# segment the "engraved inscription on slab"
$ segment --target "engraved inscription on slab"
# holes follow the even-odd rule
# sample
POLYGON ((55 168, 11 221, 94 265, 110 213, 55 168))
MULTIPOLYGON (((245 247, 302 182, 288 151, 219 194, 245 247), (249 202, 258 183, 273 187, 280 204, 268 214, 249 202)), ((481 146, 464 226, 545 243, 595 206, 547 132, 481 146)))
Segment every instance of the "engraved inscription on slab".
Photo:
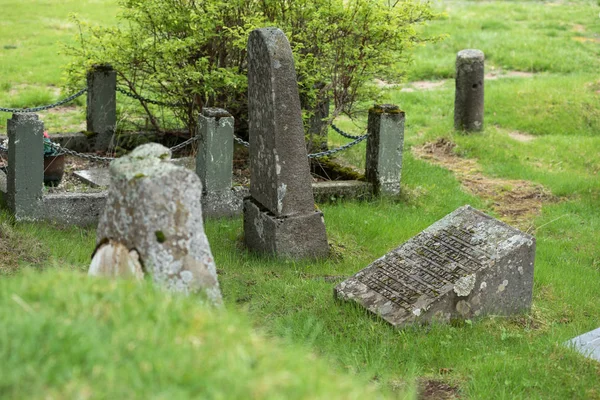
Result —
POLYGON ((444 321, 454 318, 469 318, 490 313, 509 314, 520 312, 529 308, 531 303, 535 239, 466 205, 452 213, 337 286, 334 291, 336 297, 345 300, 355 301, 394 325, 399 326, 414 322, 427 322, 433 319, 444 321))

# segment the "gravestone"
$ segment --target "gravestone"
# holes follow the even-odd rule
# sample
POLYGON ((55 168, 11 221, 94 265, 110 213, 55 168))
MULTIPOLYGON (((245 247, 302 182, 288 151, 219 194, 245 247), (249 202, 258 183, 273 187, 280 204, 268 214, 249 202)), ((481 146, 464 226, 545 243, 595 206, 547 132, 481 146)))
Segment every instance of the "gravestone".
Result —
POLYGON ((200 179, 193 171, 177 166, 170 162, 170 150, 161 145, 153 143, 139 146, 128 155, 112 161, 110 165, 111 180, 105 207, 97 229, 97 248, 89 271, 90 275, 139 277, 142 273, 151 275, 155 283, 172 291, 185 293, 204 292, 211 303, 218 305, 222 303, 215 265, 203 227, 201 204, 202 189, 200 179))
POLYGON ((333 292, 338 299, 356 302, 396 327, 414 323, 426 323, 434 320, 443 322, 455 319, 467 319, 489 314, 510 315, 528 310, 531 306, 535 249, 535 238, 507 225, 468 206, 464 206, 456 210, 337 286, 333 292))
POLYGON ((567 344, 568 346, 572 346, 579 352, 585 356, 600 362, 600 328, 591 331, 586 333, 568 341, 567 344))
POLYGON ((467 131, 480 131, 483 129, 484 111, 484 54, 481 50, 467 49, 459 52, 456 59, 455 96, 454 119, 455 129, 467 131))
POLYGON ((86 170, 74 171, 73 174, 83 182, 93 187, 105 187, 109 185, 110 181, 110 175, 107 168, 91 168, 86 170))
POLYGON ((244 200, 244 229, 246 246, 255 251, 296 258, 326 256, 329 251, 322 213, 315 210, 309 165, 304 140, 304 132, 295 70, 290 45, 282 31, 276 28, 255 29, 250 35, 248 45, 248 91, 251 181, 250 196, 244 200))

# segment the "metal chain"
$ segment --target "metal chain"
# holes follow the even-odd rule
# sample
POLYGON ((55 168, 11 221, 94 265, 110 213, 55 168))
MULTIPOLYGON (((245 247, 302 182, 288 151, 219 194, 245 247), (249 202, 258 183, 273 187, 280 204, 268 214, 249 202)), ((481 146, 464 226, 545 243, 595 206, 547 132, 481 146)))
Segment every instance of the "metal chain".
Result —
MULTIPOLYGON (((309 153, 308 158, 317 158, 329 156, 336 153, 347 149, 359 143, 368 137, 367 133, 366 135, 361 136, 357 136, 354 141, 351 142, 338 148, 333 149, 322 152, 310 154, 309 153)), ((246 147, 249 147, 249 143, 245 141, 238 137, 234 136, 234 140, 239 143, 246 147)))
POLYGON ((249 142, 245 141, 242 139, 236 136, 234 136, 234 140, 238 143, 244 146, 244 147, 248 147, 250 146, 249 142))
POLYGON ((170 148, 171 152, 173 153, 178 151, 190 144, 198 140, 199 140, 199 136, 197 135, 194 136, 181 143, 170 148))
POLYGON ((332 129, 340 135, 349 139, 357 139, 362 136, 359 135, 355 136, 356 135, 351 135, 343 131, 342 130, 332 123, 331 126, 332 129))
POLYGON ((55 103, 49 105, 30 108, 19 109, 15 108, 6 108, 0 107, 0 111, 14 113, 29 113, 47 110, 53 108, 60 106, 71 101, 85 93, 89 88, 84 88, 78 92, 66 98, 55 103))
POLYGON ((137 94, 127 91, 126 90, 119 87, 118 86, 115 90, 129 97, 143 102, 160 106, 172 107, 176 107, 183 106, 186 104, 180 103, 170 103, 162 102, 145 98, 137 94))
POLYGON ((368 134, 365 134, 365 135, 357 137, 355 140, 347 144, 337 148, 317 153, 309 154, 308 157, 310 159, 315 158, 319 158, 329 156, 341 151, 345 150, 359 143, 368 137, 368 134))
POLYGON ((115 159, 114 157, 103 157, 91 154, 81 153, 63 147, 57 143, 52 142, 48 144, 51 146, 51 147, 59 152, 59 154, 65 154, 93 161, 101 161, 105 162, 107 161, 111 161, 115 159))

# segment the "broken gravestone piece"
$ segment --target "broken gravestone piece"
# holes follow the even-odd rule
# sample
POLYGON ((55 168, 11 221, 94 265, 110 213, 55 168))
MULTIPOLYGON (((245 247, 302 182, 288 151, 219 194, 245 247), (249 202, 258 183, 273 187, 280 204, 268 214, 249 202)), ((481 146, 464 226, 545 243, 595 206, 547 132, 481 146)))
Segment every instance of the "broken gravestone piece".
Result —
POLYGON ((327 256, 329 252, 323 214, 315 210, 310 171, 304 139, 304 134, 299 95, 291 47, 284 33, 275 27, 252 30, 248 42, 248 101, 251 181, 250 196, 244 200, 244 240, 247 247, 255 251, 293 258, 315 258, 327 256))
POLYGON ((170 151, 166 147, 153 143, 140 146, 128 155, 115 160, 110 165, 111 180, 106 205, 97 230, 97 246, 89 272, 90 275, 141 277, 143 273, 150 274, 155 283, 172 291, 186 293, 203 292, 211 303, 219 305, 222 301, 215 265, 203 226, 201 203, 202 189, 200 179, 194 172, 170 163, 170 151))
POLYGON ((526 311, 531 307, 535 250, 535 238, 468 206, 464 206, 456 210, 334 288, 334 295, 339 299, 356 302, 396 327, 401 327, 408 324, 436 321, 446 322, 455 319, 467 319, 488 314, 509 315, 526 311))

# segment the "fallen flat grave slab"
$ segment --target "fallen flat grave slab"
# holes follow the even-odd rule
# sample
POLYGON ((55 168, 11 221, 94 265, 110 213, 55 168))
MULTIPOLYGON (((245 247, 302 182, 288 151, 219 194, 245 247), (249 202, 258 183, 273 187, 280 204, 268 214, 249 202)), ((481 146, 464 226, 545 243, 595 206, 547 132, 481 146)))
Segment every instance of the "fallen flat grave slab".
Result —
POLYGON ((396 327, 401 327, 409 324, 436 321, 447 322, 453 319, 468 319, 488 314, 509 315, 523 312, 531 307, 535 250, 535 239, 531 236, 505 224, 469 206, 465 206, 456 210, 335 287, 334 294, 338 299, 357 303, 396 327))
POLYGON ((574 338, 567 342, 566 344, 572 346, 579 352, 585 356, 600 362, 600 328, 594 330, 574 338))
POLYGON ((104 187, 109 186, 110 182, 110 176, 108 168, 91 168, 91 169, 76 171, 73 174, 83 182, 93 187, 104 187))

